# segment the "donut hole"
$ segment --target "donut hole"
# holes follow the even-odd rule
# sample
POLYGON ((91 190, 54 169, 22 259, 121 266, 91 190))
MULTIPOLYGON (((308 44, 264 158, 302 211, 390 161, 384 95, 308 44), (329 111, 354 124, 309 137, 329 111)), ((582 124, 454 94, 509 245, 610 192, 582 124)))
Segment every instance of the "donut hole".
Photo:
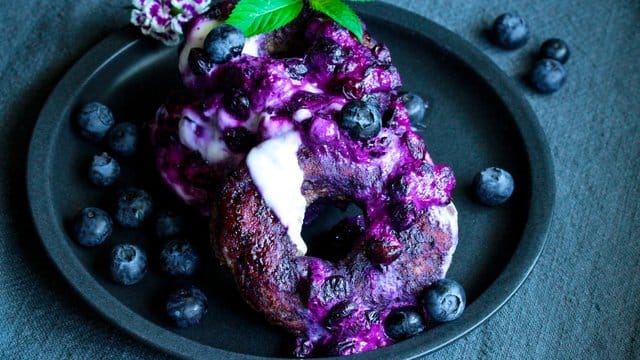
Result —
POLYGON ((320 200, 309 206, 305 214, 305 223, 302 229, 302 237, 309 248, 306 255, 323 259, 332 262, 336 262, 345 258, 352 249, 356 239, 359 238, 364 230, 363 223, 363 212, 361 208, 353 203, 335 204, 320 200))

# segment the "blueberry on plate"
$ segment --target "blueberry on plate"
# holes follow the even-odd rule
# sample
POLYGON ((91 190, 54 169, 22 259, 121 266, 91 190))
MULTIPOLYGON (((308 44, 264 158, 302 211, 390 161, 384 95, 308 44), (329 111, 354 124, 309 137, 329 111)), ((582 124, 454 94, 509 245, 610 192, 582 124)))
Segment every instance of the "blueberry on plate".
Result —
POLYGON ((109 147, 116 153, 123 156, 129 156, 136 152, 138 138, 137 129, 134 124, 127 122, 123 122, 116 125, 109 131, 108 140, 109 147))
POLYGON ((163 271, 172 276, 189 276, 194 274, 200 262, 199 255, 192 244, 183 240, 172 240, 165 245, 160 254, 160 264, 163 271))
POLYGON ((366 102, 359 100, 354 100, 346 104, 343 108, 340 115, 340 126, 345 129, 346 129, 350 136, 356 139, 363 140, 367 140, 377 136, 381 129, 382 124, 380 111, 375 106, 366 102))
POLYGON ((207 36, 204 41, 204 49, 211 61, 217 64, 225 63, 241 54, 245 43, 245 37, 241 30, 231 25, 225 24, 213 29, 207 36))
POLYGON ((169 318, 177 327, 184 328, 190 327, 199 324, 207 312, 208 306, 208 301, 206 295, 201 290, 194 286, 181 288, 170 294, 166 303, 166 312, 169 318))
POLYGON ((147 271, 147 257, 143 250, 137 246, 132 244, 119 244, 112 249, 110 267, 112 278, 115 282, 125 285, 131 285, 137 283, 143 279, 147 271))
POLYGON ((425 324, 423 318, 417 311, 409 308, 399 308, 401 309, 396 309, 389 313, 384 322, 384 328, 387 335, 394 340, 403 340, 414 336, 425 330, 425 324))
POLYGON ((563 64, 569 59, 570 55, 570 51, 568 45, 563 40, 555 38, 551 38, 543 42, 540 49, 539 56, 540 59, 552 59, 557 61, 563 64))
POLYGON ((411 123, 415 126, 417 125, 421 125, 428 107, 427 103, 418 95, 414 93, 410 92, 403 92, 399 94, 401 100, 405 106, 408 112, 411 123))
POLYGON ((461 316, 466 306, 466 296, 463 287, 455 281, 448 279, 440 279, 434 283, 426 290, 421 299, 421 303, 425 312, 431 318, 440 322, 445 322, 455 320, 461 316))
POLYGON ((114 117, 110 109, 106 105, 96 102, 92 102, 83 106, 78 116, 77 121, 81 135, 91 140, 96 142, 104 138, 107 133, 115 123, 114 117))
POLYGON ((126 228, 139 228, 143 223, 151 214, 153 208, 153 204, 151 196, 146 191, 135 188, 129 188, 118 192, 116 200, 115 217, 117 223, 126 228))
POLYGON ((564 66, 558 61, 551 59, 543 59, 536 62, 530 74, 530 82, 534 89, 541 93, 546 94, 552 93, 558 91, 565 83, 567 75, 564 66))
POLYGON ((486 205, 493 206, 499 205, 507 201, 514 191, 514 180, 510 173, 498 167, 490 167, 476 174, 473 180, 473 187, 476 195, 479 201, 486 205))
POLYGON ((89 207, 82 210, 75 218, 73 226, 73 237, 78 243, 84 246, 96 246, 103 243, 110 238, 113 228, 113 223, 111 218, 108 213, 101 209, 93 207, 89 207))
POLYGON ((155 224, 155 228, 157 239, 164 240, 172 238, 182 234, 184 230, 184 225, 185 221, 183 216, 172 211, 163 211, 157 218, 155 224))
POLYGON ((92 183, 99 186, 108 186, 114 184, 121 172, 119 163, 105 152, 94 156, 89 170, 89 178, 92 183))
POLYGON ((500 46, 506 49, 515 49, 524 45, 528 40, 530 35, 529 28, 527 21, 517 13, 513 12, 509 12, 501 15, 495 19, 492 29, 492 36, 495 43, 500 46))

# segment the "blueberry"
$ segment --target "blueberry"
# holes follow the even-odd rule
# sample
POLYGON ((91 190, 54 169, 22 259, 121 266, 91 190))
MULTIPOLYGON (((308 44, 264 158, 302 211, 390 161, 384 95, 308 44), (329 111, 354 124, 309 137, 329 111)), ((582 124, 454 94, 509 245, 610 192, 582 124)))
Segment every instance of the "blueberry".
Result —
POLYGON ((408 112, 410 120, 413 125, 421 125, 427 109, 428 107, 427 103, 418 95, 414 93, 410 92, 404 92, 399 94, 401 100, 405 106, 408 112))
POLYGON ((380 111, 376 107, 363 101, 355 100, 346 104, 341 111, 340 120, 340 126, 347 130, 351 137, 361 140, 367 140, 377 136, 381 129, 382 124, 380 111))
POLYGON ((151 197, 146 191, 134 188, 129 188, 117 193, 115 217, 117 222, 124 227, 129 228, 135 228, 140 227, 145 220, 151 215, 153 205, 151 197))
POLYGON ((476 174, 473 180, 473 187, 476 195, 479 201, 486 205, 493 206, 499 205, 507 201, 514 191, 514 181, 510 173, 498 167, 490 167, 476 174))
POLYGON ((247 129, 241 126, 242 127, 230 128, 226 129, 223 133, 223 139, 228 148, 233 152, 240 153, 247 153, 257 144, 257 140, 256 136, 247 129))
POLYGON ((244 92, 238 91, 225 93, 223 97, 223 103, 228 112, 236 116, 242 120, 246 120, 250 114, 250 99, 244 92))
POLYGON ((213 29, 206 37, 204 43, 204 49, 211 61, 217 64, 221 64, 227 62, 233 58, 239 56, 243 49, 245 42, 245 37, 242 32, 242 31, 235 27, 227 24, 225 24, 213 29))
POLYGON ((536 62, 530 74, 530 83, 538 92, 546 94, 555 92, 561 88, 565 82, 567 77, 565 69, 561 62, 551 59, 543 59, 536 62))
POLYGON ((568 45, 562 39, 553 38, 545 41, 541 46, 539 54, 539 58, 544 59, 552 59, 564 64, 569 59, 570 55, 570 51, 568 45))
POLYGON ((73 226, 73 235, 75 240, 80 244, 84 246, 96 246, 103 243, 110 238, 113 228, 113 223, 111 218, 108 213, 101 209, 93 207, 89 207, 82 210, 75 218, 73 226))
POLYGON ((465 309, 466 301, 465 291, 461 285, 455 281, 447 279, 441 279, 432 284, 425 292, 421 299, 421 303, 425 312, 433 319, 440 322, 452 321, 460 317, 465 309))
POLYGON ((528 40, 530 35, 529 28, 527 21, 517 13, 513 12, 514 13, 505 13, 501 15, 494 21, 492 31, 493 39, 496 44, 506 49, 515 49, 524 45, 528 40))
POLYGON ((399 257, 403 251, 402 243, 394 236, 388 235, 383 237, 370 240, 367 244, 366 253, 368 258, 374 263, 388 265, 399 257))
POLYGON ((111 261, 110 265, 112 278, 116 282, 125 285, 132 285, 142 280, 147 270, 147 258, 145 253, 138 246, 130 244, 119 244, 114 247, 111 253, 111 261))
POLYGON ((190 50, 188 57, 188 63, 191 70, 195 75, 205 75, 213 68, 214 64, 210 61, 208 56, 204 49, 195 47, 190 50))
POLYGON ((120 173, 120 166, 118 162, 106 153, 102 153, 102 154, 94 156, 89 171, 89 178, 92 183, 99 186, 108 186, 114 184, 120 173))
POLYGON ((185 288, 180 288, 169 295, 166 304, 166 312, 170 320, 178 327, 185 328, 199 324, 207 312, 208 302, 206 295, 199 289, 196 287, 193 286, 185 288))
POLYGON ((324 320, 325 326, 330 329, 335 327, 343 320, 351 316, 357 309, 356 305, 352 302, 348 301, 342 301, 331 308, 324 320))
POLYGON ((334 41, 329 39, 324 38, 314 43, 314 44, 308 51, 307 61, 309 65, 316 70, 328 73, 332 73, 335 69, 337 65, 344 63, 347 57, 347 50, 334 41))
POLYGON ((384 328, 387 335, 394 340, 403 340, 414 336, 425 330, 425 324, 423 318, 417 311, 409 308, 402 308, 391 311, 384 322, 384 328))
POLYGON ((163 240, 169 239, 177 236, 182 234, 184 229, 184 224, 185 222, 184 217, 171 211, 165 211, 158 216, 156 220, 155 227, 157 238, 163 240))
POLYGON ((308 72, 308 69, 303 60, 295 58, 289 58, 284 61, 287 74, 290 78, 297 80, 302 80, 308 72))
POLYGON ((199 264, 200 259, 194 247, 189 242, 182 240, 172 240, 165 245, 160 255, 160 260, 161 268, 168 274, 172 276, 189 276, 194 274, 199 264))
POLYGON ((83 106, 80 112, 77 120, 80 132, 81 135, 93 141, 98 141, 104 138, 107 133, 115 123, 114 117, 110 109, 103 104, 96 102, 92 102, 83 106))
POLYGON ((138 138, 137 129, 134 124, 127 122, 123 122, 116 125, 109 131, 108 140, 109 147, 117 154, 125 156, 130 156, 136 151, 138 138))

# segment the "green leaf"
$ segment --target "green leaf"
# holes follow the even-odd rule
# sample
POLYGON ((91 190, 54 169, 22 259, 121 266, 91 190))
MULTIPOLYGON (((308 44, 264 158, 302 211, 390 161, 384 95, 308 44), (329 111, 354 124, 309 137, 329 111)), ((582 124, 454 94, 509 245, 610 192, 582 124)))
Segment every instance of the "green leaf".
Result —
POLYGON ((247 37, 272 31, 286 25, 298 16, 302 9, 303 5, 303 0, 241 0, 237 4, 226 22, 242 30, 247 37))
POLYGON ((316 10, 325 14, 342 26, 351 31, 362 43, 363 39, 363 32, 362 25, 359 18, 353 10, 346 4, 340 0, 310 0, 311 7, 316 10))
POLYGON ((354 2, 373 2, 377 0, 349 0, 347 1, 354 2))

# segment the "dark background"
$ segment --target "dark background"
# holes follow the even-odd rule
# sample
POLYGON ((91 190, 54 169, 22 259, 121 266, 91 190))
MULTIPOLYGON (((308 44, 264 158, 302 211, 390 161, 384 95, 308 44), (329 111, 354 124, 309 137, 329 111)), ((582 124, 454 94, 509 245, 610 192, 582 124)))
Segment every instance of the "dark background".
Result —
MULTIPOLYGON (((567 65, 569 78, 565 87, 549 97, 536 94, 522 86, 546 133, 555 163, 557 188, 556 209, 545 251, 530 277, 512 299, 495 316, 467 336, 432 355, 430 359, 472 358, 491 359, 518 358, 639 359, 640 351, 640 134, 640 2, 633 0, 605 1, 595 0, 429 1, 385 0, 425 16, 462 36, 491 57, 508 75, 519 79, 531 64, 531 55, 545 38, 560 37, 568 41, 573 54, 567 65), (484 38, 483 31, 499 13, 515 9, 529 20, 533 37, 523 49, 509 52, 495 48, 484 38)), ((162 358, 158 353, 101 319, 75 295, 47 258, 33 228, 26 199, 24 178, 29 136, 46 97, 67 69, 96 42, 128 23, 127 1, 12 1, 0 0, 0 307, 0 358, 162 358)))

